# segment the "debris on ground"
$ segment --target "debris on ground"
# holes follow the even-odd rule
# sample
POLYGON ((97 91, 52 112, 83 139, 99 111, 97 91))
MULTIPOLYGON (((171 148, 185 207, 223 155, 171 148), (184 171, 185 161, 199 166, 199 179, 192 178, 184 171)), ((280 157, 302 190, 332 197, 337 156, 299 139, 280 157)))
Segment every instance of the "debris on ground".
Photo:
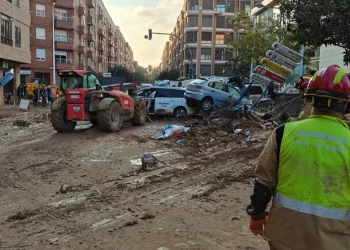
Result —
POLYGON ((158 163, 156 162, 158 161, 156 157, 152 154, 148 153, 143 153, 141 156, 141 162, 142 164, 139 170, 137 170, 137 174, 138 173, 142 170, 144 171, 148 171, 148 167, 151 167, 158 163))
POLYGON ((164 125, 162 129, 153 136, 151 138, 157 140, 166 139, 170 137, 174 134, 177 138, 181 133, 186 132, 191 128, 188 127, 176 125, 164 125))
POLYGON ((13 125, 20 127, 28 127, 32 124, 30 122, 23 120, 15 120, 13 123, 13 125))

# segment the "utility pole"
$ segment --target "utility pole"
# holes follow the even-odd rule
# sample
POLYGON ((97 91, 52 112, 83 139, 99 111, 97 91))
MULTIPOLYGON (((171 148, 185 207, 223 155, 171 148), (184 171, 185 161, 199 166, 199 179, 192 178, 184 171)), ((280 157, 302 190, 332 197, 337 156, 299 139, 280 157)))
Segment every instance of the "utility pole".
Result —
POLYGON ((152 36, 153 34, 160 35, 164 35, 171 36, 175 37, 180 40, 185 44, 187 50, 190 57, 189 72, 190 79, 193 79, 193 61, 192 52, 185 40, 180 37, 176 35, 167 33, 163 33, 153 32, 152 29, 149 29, 149 33, 148 37, 147 35, 144 36, 146 40, 147 39, 152 40, 152 36))
POLYGON ((53 84, 55 87, 56 83, 56 70, 55 53, 55 12, 54 14, 55 8, 55 1, 52 6, 52 38, 53 39, 52 46, 52 59, 53 67, 52 65, 53 80, 53 84))

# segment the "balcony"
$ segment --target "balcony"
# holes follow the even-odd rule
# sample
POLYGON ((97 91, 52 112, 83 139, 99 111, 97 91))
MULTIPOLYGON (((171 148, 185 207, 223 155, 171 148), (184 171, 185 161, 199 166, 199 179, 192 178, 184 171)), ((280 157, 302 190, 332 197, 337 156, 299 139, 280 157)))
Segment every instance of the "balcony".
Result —
POLYGON ((113 29, 109 28, 108 31, 108 35, 113 36, 114 34, 113 33, 113 29))
POLYGON ((55 28, 62 29, 70 30, 74 29, 74 25, 73 18, 68 17, 64 15, 61 15, 64 13, 55 13, 55 28))
POLYGON ((91 60, 95 61, 95 52, 92 48, 88 48, 87 55, 87 57, 93 59, 91 60))
POLYGON ((106 50, 106 46, 105 45, 100 43, 98 47, 99 50, 105 52, 106 50))
POLYGON ((87 27, 85 26, 79 25, 78 28, 78 33, 81 35, 86 35, 87 33, 87 27))
POLYGON ((55 35, 55 49, 60 50, 74 50, 74 46, 73 39, 69 38, 65 36, 55 35))
POLYGON ((88 8, 95 8, 95 0, 86 0, 86 4, 88 8))
POLYGON ((70 59, 57 59, 56 57, 56 69, 59 70, 69 70, 74 68, 73 61, 70 59))
POLYGON ((85 70, 86 65, 85 62, 79 62, 78 66, 75 68, 78 70, 85 70))
POLYGON ((92 42, 90 41, 95 42, 96 41, 96 37, 94 33, 90 31, 89 30, 89 34, 88 32, 86 39, 88 40, 86 41, 92 42))
POLYGON ((106 30, 102 28, 99 28, 98 33, 99 35, 105 38, 106 38, 106 30))
POLYGON ((114 39, 109 39, 108 42, 109 47, 110 46, 114 46, 114 39))
POLYGON ((86 21, 88 25, 93 25, 94 27, 95 23, 95 20, 93 16, 88 15, 86 18, 86 21))
POLYGON ((86 48, 85 44, 81 43, 80 43, 78 47, 78 53, 82 54, 86 54, 86 48))
POLYGON ((81 3, 79 7, 78 8, 78 12, 80 16, 85 15, 86 15, 86 8, 84 3, 81 3))
POLYGON ((61 7, 73 9, 74 7, 74 1, 70 0, 58 0, 60 1, 56 1, 55 6, 57 7, 61 7))
POLYGON ((98 63, 104 63, 105 59, 103 56, 99 55, 98 58, 98 63))

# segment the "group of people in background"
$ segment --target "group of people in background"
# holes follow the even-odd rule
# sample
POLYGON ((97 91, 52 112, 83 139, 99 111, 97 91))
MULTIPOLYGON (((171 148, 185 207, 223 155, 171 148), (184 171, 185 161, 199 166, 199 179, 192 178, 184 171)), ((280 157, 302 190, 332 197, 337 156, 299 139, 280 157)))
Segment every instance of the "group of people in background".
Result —
POLYGON ((39 88, 35 87, 33 91, 33 105, 36 106, 40 103, 42 104, 42 107, 46 107, 48 103, 49 104, 50 104, 54 102, 56 95, 56 91, 54 88, 50 88, 44 85, 41 85, 39 88))

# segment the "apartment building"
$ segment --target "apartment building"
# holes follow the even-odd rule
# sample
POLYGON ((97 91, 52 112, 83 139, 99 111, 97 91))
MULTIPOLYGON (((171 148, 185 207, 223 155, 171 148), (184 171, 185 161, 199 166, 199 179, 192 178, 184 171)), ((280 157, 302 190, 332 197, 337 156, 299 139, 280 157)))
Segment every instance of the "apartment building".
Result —
POLYGON ((124 52, 124 66, 131 71, 134 71, 135 67, 135 63, 133 59, 133 52, 129 44, 130 43, 125 43, 124 52))
POLYGON ((162 57, 161 64, 161 68, 162 72, 164 70, 169 70, 170 68, 170 63, 171 65, 169 54, 170 43, 171 42, 167 41, 164 47, 162 57))
POLYGON ((20 83, 21 78, 20 75, 20 64, 26 64, 31 62, 30 45, 30 41, 29 39, 31 19, 29 5, 29 1, 9 0, 2 0, 0 5, 1 21, 1 30, 0 53, 0 106, 4 105, 4 93, 12 93, 13 96, 16 96, 16 90, 20 83), (4 73, 11 69, 14 69, 13 74, 8 75, 4 78, 4 73), (11 82, 12 80, 12 84, 8 84, 11 82))
MULTIPOLYGON (((23 65, 27 70, 29 77, 44 78, 51 84, 55 84, 53 76, 53 66, 55 65, 56 71, 61 70, 77 69, 84 70, 92 70, 98 73, 103 73, 118 64, 123 64, 125 59, 121 54, 124 49, 125 39, 121 39, 122 35, 119 29, 113 22, 102 0, 31 0, 30 5, 32 15, 31 38, 31 49, 32 61, 30 65, 23 65)), ((57 79, 56 84, 60 83, 57 79)))
MULTIPOLYGON (((249 13, 256 3, 261 1, 251 0, 185 0, 182 9, 172 33, 178 36, 186 41, 192 53, 193 67, 193 74, 197 76, 209 76, 213 75, 220 76, 227 76, 228 72, 223 73, 225 63, 233 57, 232 53, 227 50, 227 45, 233 39, 233 35, 229 33, 232 29, 229 21, 236 12, 245 11, 249 13)), ((189 68, 190 60, 189 56, 182 41, 173 36, 170 36, 169 47, 165 47, 169 52, 163 51, 163 55, 162 62, 168 61, 168 68, 178 68, 183 76, 189 77, 189 68)))

